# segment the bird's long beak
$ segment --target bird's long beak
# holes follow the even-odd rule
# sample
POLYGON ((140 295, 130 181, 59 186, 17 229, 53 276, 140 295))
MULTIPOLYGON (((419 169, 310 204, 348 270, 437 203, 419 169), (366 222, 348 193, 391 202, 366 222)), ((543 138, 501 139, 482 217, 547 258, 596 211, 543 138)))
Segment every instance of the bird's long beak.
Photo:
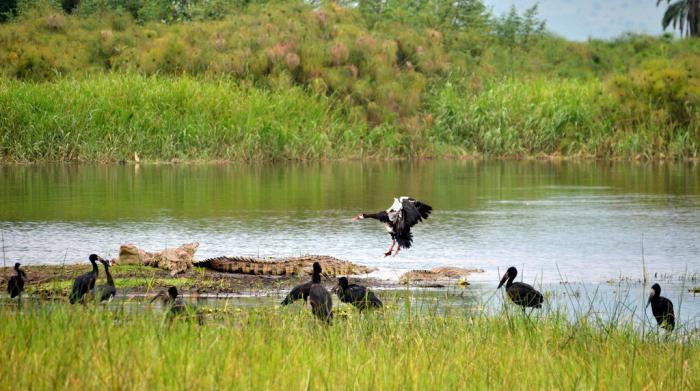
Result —
POLYGON ((651 301, 655 294, 656 293, 652 290, 648 298, 645 308, 648 308, 651 302, 651 301))
POLYGON ((164 292, 162 291, 160 292, 156 295, 156 296, 151 299, 149 303, 153 303, 156 300, 162 297, 164 297, 164 292))
POLYGON ((504 285, 508 278, 508 273, 504 274, 497 288, 497 290, 501 288, 504 285))
POLYGON ((337 293, 339 288, 339 284, 336 283, 332 288, 331 291, 331 293, 337 293))
POLYGON ((323 272, 320 274, 326 279, 330 281, 334 280, 330 277, 327 273, 323 272))

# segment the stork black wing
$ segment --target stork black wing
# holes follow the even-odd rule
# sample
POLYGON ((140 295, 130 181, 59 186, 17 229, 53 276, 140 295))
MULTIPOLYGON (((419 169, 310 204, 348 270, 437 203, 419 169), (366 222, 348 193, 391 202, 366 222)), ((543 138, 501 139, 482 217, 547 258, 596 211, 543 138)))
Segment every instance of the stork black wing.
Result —
POLYGON ((427 219, 429 215, 432 211, 432 207, 428 205, 414 199, 410 198, 404 198, 402 201, 402 210, 403 224, 409 227, 413 226, 424 219, 427 219))
POLYGON ((405 248, 410 248, 412 244, 412 234, 410 230, 412 226, 427 218, 432 211, 432 207, 426 204, 411 198, 405 198, 401 200, 402 206, 396 225, 396 239, 401 246, 405 248))
POLYGON ((310 287, 311 289, 312 282, 308 281, 310 282, 305 283, 295 286, 285 298, 280 305, 286 305, 290 304, 295 301, 303 298, 305 302, 309 295, 310 287))

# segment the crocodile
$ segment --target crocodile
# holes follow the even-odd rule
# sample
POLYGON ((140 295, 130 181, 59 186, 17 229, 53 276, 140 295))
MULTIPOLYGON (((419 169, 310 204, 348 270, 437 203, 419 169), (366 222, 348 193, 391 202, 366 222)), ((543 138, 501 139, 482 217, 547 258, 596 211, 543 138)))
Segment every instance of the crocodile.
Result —
POLYGON ((232 257, 222 256, 194 262, 194 266, 206 268, 222 272, 255 275, 285 276, 296 275, 311 275, 313 262, 317 262, 321 264, 324 274, 334 277, 344 275, 354 275, 371 273, 376 269, 336 258, 331 256, 319 255, 304 255, 299 257, 262 258, 239 256, 232 257))
POLYGON ((401 284, 416 283, 420 285, 433 285, 442 282, 448 282, 452 280, 463 281, 463 284, 469 285, 466 279, 471 273, 483 273, 484 269, 469 269, 454 267, 437 267, 430 270, 412 270, 403 274, 399 280, 401 284))

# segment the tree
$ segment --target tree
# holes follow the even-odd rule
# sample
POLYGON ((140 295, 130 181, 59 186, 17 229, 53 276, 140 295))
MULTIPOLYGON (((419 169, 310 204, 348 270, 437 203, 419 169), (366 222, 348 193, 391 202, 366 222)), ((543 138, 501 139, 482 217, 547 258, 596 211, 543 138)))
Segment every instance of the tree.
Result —
POLYGON ((17 10, 17 0, 0 0, 0 23, 5 22, 12 18, 16 14, 17 10))
MULTIPOLYGON (((677 0, 671 4, 671 0, 666 0, 668 7, 662 19, 662 25, 665 31, 669 25, 671 25, 680 31, 681 36, 689 36, 694 37, 699 35, 698 27, 698 17, 700 13, 700 0, 677 0)), ((657 0, 657 8, 660 4, 665 0, 657 0)))
POLYGON ((496 20, 495 27, 495 33, 500 42, 510 47, 518 46, 525 47, 529 46, 535 39, 544 35, 546 31, 545 22, 538 17, 538 5, 536 4, 525 10, 522 16, 518 14, 515 6, 512 6, 509 12, 496 20))

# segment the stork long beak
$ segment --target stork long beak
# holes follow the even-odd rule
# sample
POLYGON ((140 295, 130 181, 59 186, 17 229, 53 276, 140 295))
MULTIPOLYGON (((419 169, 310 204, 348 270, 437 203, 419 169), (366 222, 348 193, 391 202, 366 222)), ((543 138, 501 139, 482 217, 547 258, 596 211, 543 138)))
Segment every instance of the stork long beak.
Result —
POLYGON ((322 272, 321 275, 326 279, 330 281, 333 281, 333 277, 332 279, 326 272, 322 272))
POLYGON ((508 279, 508 273, 504 274, 497 288, 497 290, 501 288, 505 283, 508 279))
POLYGON ((648 298, 645 308, 648 308, 651 303, 651 301, 655 294, 656 293, 652 290, 648 298))
POLYGON ((160 298, 165 296, 165 295, 164 291, 160 291, 157 295, 152 298, 149 303, 153 303, 156 300, 160 298))
POLYGON ((337 283, 332 287, 331 292, 331 293, 335 293, 334 294, 338 292, 339 288, 339 284, 337 283))

